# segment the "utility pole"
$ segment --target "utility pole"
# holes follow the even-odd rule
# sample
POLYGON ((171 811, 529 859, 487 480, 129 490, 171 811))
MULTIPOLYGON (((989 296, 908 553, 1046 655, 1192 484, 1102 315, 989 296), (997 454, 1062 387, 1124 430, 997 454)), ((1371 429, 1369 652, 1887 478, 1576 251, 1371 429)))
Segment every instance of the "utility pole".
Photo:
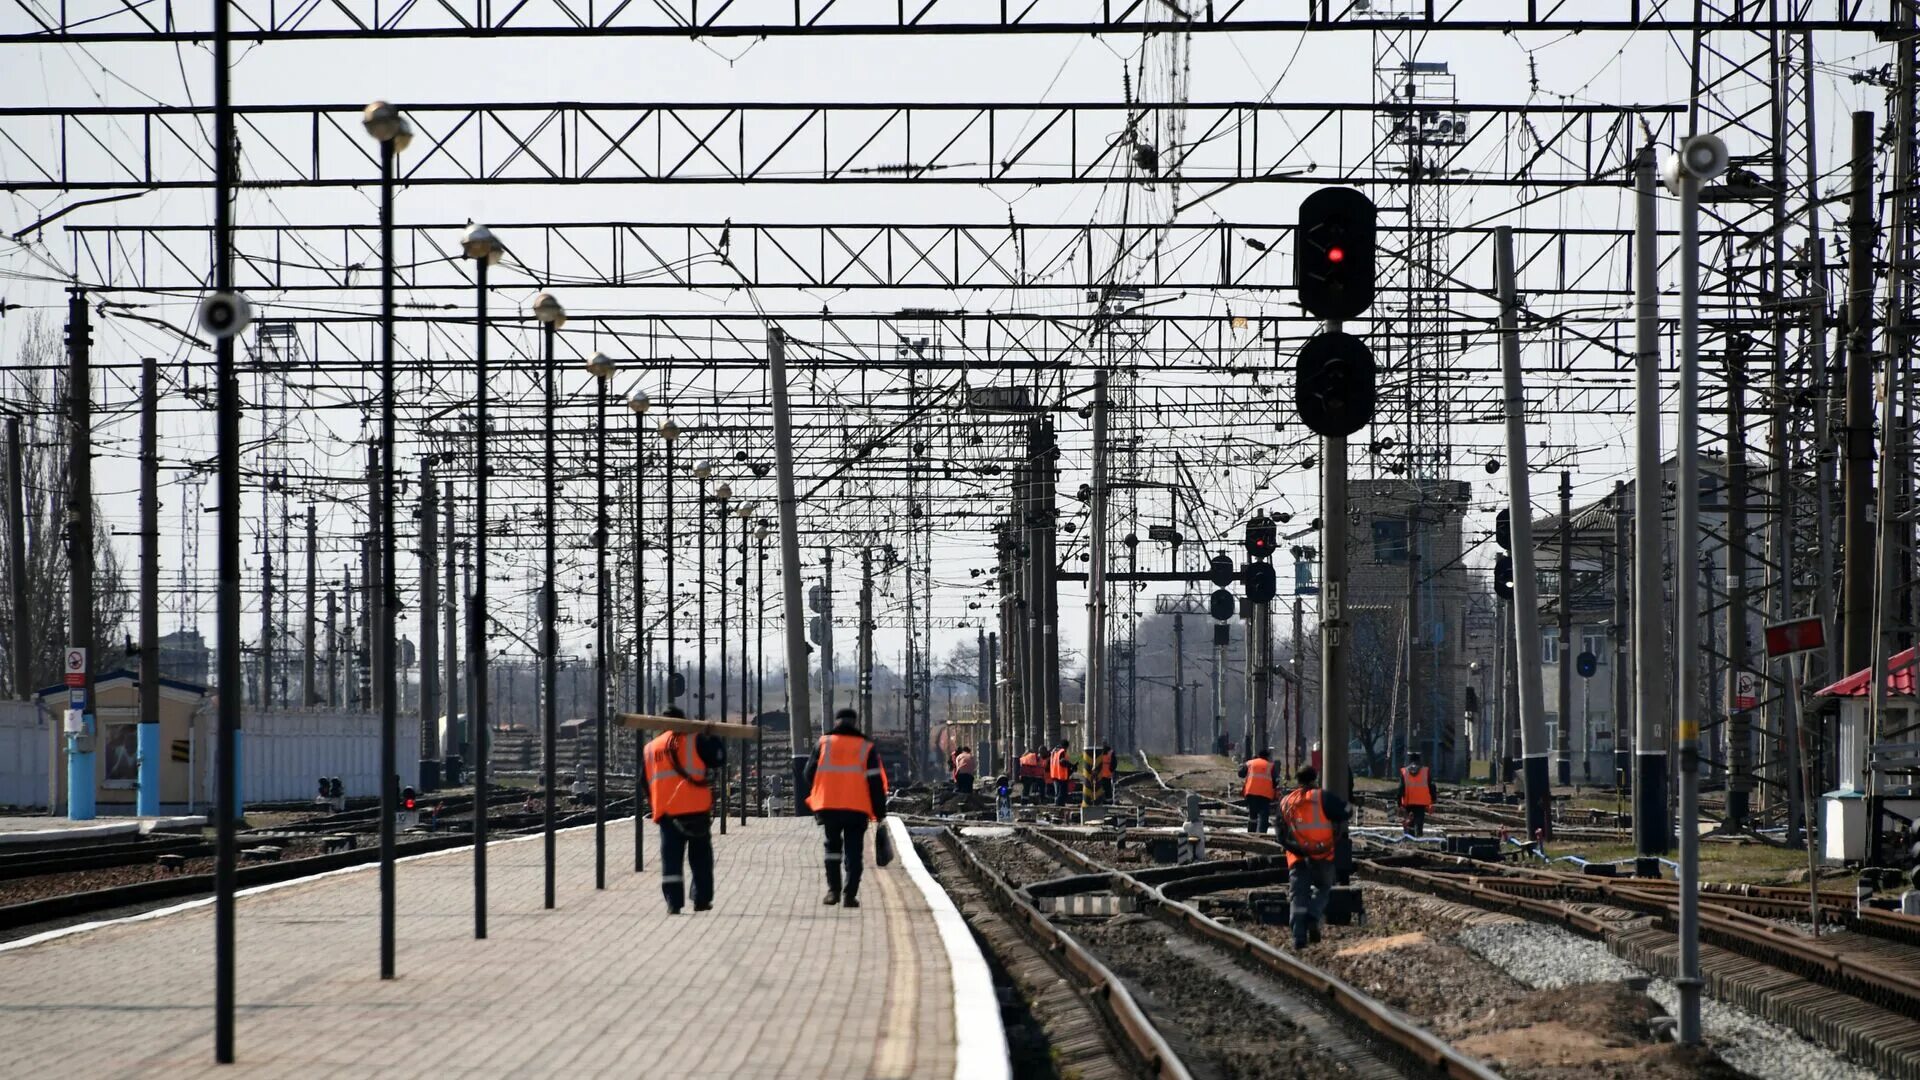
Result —
POLYGON ((1625 778, 1620 775, 1620 751, 1627 739, 1623 719, 1627 714, 1630 692, 1628 653, 1628 623, 1629 617, 1627 560, 1630 512, 1623 482, 1615 481, 1612 497, 1613 517, 1612 576, 1613 596, 1611 638, 1613 690, 1612 753, 1609 759, 1609 777, 1617 787, 1625 778))
MULTIPOLYGON (((1348 577, 1347 438, 1326 436, 1320 441, 1323 581, 1321 612, 1321 778, 1323 789, 1346 799, 1352 790, 1348 751, 1350 738, 1347 676, 1350 623, 1346 617, 1344 592, 1348 577)), ((1326 320, 1326 332, 1341 332, 1341 320, 1326 320)))
POLYGON ((1654 189, 1655 153, 1651 146, 1642 150, 1635 164, 1636 217, 1635 228, 1635 470, 1633 506, 1633 624, 1629 637, 1633 652, 1634 690, 1633 784, 1636 876, 1651 876, 1658 873, 1657 857, 1671 849, 1671 827, 1667 816, 1668 656, 1662 578, 1665 560, 1662 542, 1664 472, 1661 443, 1660 368, 1657 202, 1654 189))
MULTIPOLYGON (((1419 654, 1418 646, 1421 617, 1419 591, 1421 561, 1419 543, 1421 493, 1416 479, 1414 483, 1413 503, 1409 508, 1405 524, 1405 537, 1407 570, 1406 591, 1406 613, 1405 686, 1407 706, 1407 736, 1403 751, 1413 751, 1420 730, 1419 715, 1420 688, 1418 662, 1419 654)), ((1438 767, 1438 759, 1436 754, 1427 764, 1430 769, 1438 767)))
POLYGON ((1173 617, 1173 626, 1176 658, 1173 683, 1173 716, 1175 753, 1188 753, 1188 744, 1182 690, 1185 658, 1183 612, 1176 610, 1173 617))
POLYGON ((1037 487, 1040 500, 1038 525, 1039 535, 1042 622, 1041 627, 1042 662, 1039 677, 1044 687, 1042 703, 1045 711, 1049 744, 1057 742, 1062 733, 1061 687, 1059 653, 1056 541, 1055 536, 1057 446, 1052 417, 1043 415, 1040 420, 1041 446, 1035 462, 1039 470, 1037 487))
POLYGON ((453 599, 459 595, 455 496, 453 481, 446 481, 442 493, 442 504, 444 509, 443 538, 444 560, 443 579, 445 603, 443 638, 445 673, 442 698, 446 720, 441 736, 442 761, 460 754, 457 717, 462 713, 459 678, 460 658, 458 627, 458 605, 453 599))
POLYGON ((339 650, 339 643, 337 617, 338 613, 338 596, 335 590, 329 589, 327 593, 325 631, 327 647, 326 664, 326 684, 325 703, 330 708, 339 708, 337 659, 339 650))
MULTIPOLYGON (((1725 528, 1727 551, 1727 581, 1726 638, 1729 661, 1725 682, 1728 723, 1726 826, 1730 831, 1746 828, 1754 786, 1752 712, 1740 701, 1743 679, 1748 677, 1751 666, 1749 631, 1747 505, 1749 488, 1746 449, 1744 400, 1746 351, 1744 338, 1736 337, 1726 356, 1727 430, 1728 441, 1725 528)), ((1752 688, 1757 699, 1757 681, 1752 688)))
POLYGON ((1571 487, 1570 471, 1562 470, 1559 489, 1560 505, 1558 571, 1558 638, 1559 642, 1558 701, 1558 722, 1555 733, 1556 769, 1559 784, 1566 785, 1572 783, 1570 740, 1572 697, 1573 655, 1571 651, 1573 602, 1571 546, 1573 541, 1571 487))
POLYGON ((823 551, 822 603, 820 609, 821 639, 819 643, 821 655, 822 705, 822 718, 823 726, 834 717, 836 683, 833 635, 833 548, 827 545, 823 551))
POLYGON ((92 452, 89 312, 83 290, 72 289, 69 298, 67 337, 69 368, 69 468, 66 542, 69 565, 70 621, 69 645, 86 651, 82 682, 71 695, 73 709, 82 715, 83 729, 68 736, 69 818, 88 821, 95 816, 95 741, 96 737, 94 663, 97 657, 93 621, 94 532, 91 475, 92 452))
POLYGON ((440 689, 439 624, 440 616, 438 526, 438 489, 433 473, 434 458, 430 454, 421 461, 421 495, 418 517, 420 592, 419 608, 421 641, 419 650, 420 696, 419 723, 419 753, 421 760, 432 764, 422 766, 422 788, 438 787, 441 782, 439 737, 435 727, 442 708, 440 689))
POLYGON ((11 599, 11 633, 12 687, 15 697, 24 701, 31 700, 33 692, 32 650, 30 646, 32 602, 28 580, 25 535, 25 487, 23 455, 19 417, 9 416, 6 420, 7 455, 6 506, 8 529, 8 574, 11 599))
POLYGON ((1867 504, 1872 495, 1873 422, 1872 380, 1873 258, 1876 224, 1873 213, 1873 113, 1864 111, 1852 113, 1852 178, 1850 204, 1847 296, 1848 340, 1845 375, 1842 559, 1843 563, 1842 636, 1842 677, 1867 667, 1872 659, 1874 638, 1872 625, 1875 538, 1867 517, 1867 504))
MULTIPOLYGON (((1107 428, 1108 424, 1107 373, 1104 369, 1094 372, 1093 394, 1092 475, 1088 528, 1090 560, 1087 587, 1088 634, 1086 649, 1084 708, 1086 741, 1097 746, 1101 738, 1113 736, 1106 689, 1108 676, 1108 613, 1106 600, 1107 516, 1107 428)), ((1180 724, 1176 710, 1176 739, 1180 724)))
POLYGON ((1494 236, 1500 306, 1499 327, 1504 386, 1504 404, 1509 486, 1508 510, 1512 548, 1516 654, 1515 659, 1520 682, 1521 749, 1528 838, 1545 837, 1550 833, 1550 789, 1539 654, 1538 586, 1532 528, 1526 436, 1525 397, 1520 354, 1517 298, 1511 228, 1499 225, 1494 236))
POLYGON ((142 359, 140 544, 141 548, 140 597, 140 691, 137 736, 137 813, 144 818, 160 815, 161 743, 159 705, 159 524, 158 402, 160 395, 157 358, 149 356, 142 359))
POLYGON ((793 445, 783 330, 769 327, 767 340, 774 420, 779 523, 783 581, 791 763, 795 815, 802 814, 803 769, 813 744, 812 726, 808 712, 807 661, 793 456, 793 445))
POLYGON ((1305 689, 1306 670, 1303 653, 1303 599, 1296 590, 1293 603, 1292 642, 1292 657, 1298 681, 1295 685, 1294 710, 1292 726, 1293 739, 1288 764, 1291 769, 1306 760, 1305 689))
POLYGON ((857 644, 858 686, 859 704, 862 720, 871 730, 873 722, 874 632, 872 548, 862 548, 861 559, 861 586, 858 605, 859 626, 857 644))
POLYGON ((315 638, 318 613, 316 603, 318 582, 317 529, 317 515, 314 507, 309 505, 306 516, 305 587, 305 602, 302 664, 302 706, 310 706, 317 704, 315 688, 317 642, 315 638))
POLYGON ((983 660, 985 666, 986 706, 988 711, 990 736, 1000 759, 999 768, 1009 768, 1017 759, 1017 755, 1008 753, 1007 740, 1003 724, 998 686, 999 651, 1000 647, 999 634, 990 632, 986 636, 986 647, 983 660))

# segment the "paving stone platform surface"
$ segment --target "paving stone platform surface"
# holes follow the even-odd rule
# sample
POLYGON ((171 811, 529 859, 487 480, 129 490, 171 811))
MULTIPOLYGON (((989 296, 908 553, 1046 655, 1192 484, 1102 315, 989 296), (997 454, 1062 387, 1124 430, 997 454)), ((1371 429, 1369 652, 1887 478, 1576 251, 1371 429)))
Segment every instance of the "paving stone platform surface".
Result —
POLYGON ((714 911, 668 916, 661 899, 654 827, 647 826, 647 870, 633 873, 631 824, 608 827, 608 889, 594 890, 592 829, 560 834, 558 909, 542 910, 542 846, 537 838, 489 848, 489 938, 473 939, 471 858, 468 849, 403 861, 397 868, 397 980, 378 979, 378 875, 370 869, 311 880, 239 898, 237 1064, 213 1064, 213 913, 210 905, 0 950, 0 1039, 8 1075, 89 1077, 703 1077, 946 1078, 955 1076, 955 1009, 949 960, 927 900, 901 864, 869 872, 859 911, 826 906, 817 829, 805 818, 736 821, 716 842, 718 899, 714 911))

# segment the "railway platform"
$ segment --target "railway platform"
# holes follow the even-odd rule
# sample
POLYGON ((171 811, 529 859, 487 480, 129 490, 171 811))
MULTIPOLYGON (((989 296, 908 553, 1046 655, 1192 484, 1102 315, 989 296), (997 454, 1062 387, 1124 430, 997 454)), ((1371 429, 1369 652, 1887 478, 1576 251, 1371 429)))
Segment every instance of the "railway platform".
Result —
POLYGON ((100 839, 132 839, 153 831, 196 830, 204 826, 208 820, 202 815, 174 815, 155 817, 121 816, 104 816, 90 820, 74 821, 64 817, 44 815, 0 815, 0 846, 40 844, 100 839))
POLYGON ((0 946, 7 990, 0 1030, 15 1075, 152 1076, 527 1076, 1004 1078, 1005 1044, 989 972, 963 920, 916 857, 902 825, 891 822, 899 860, 884 870, 869 866, 858 911, 824 906, 817 830, 806 818, 736 821, 716 843, 717 897, 713 911, 667 915, 650 825, 645 872, 632 871, 632 821, 609 824, 607 889, 594 890, 592 827, 560 833, 557 908, 542 909, 542 846, 537 835, 489 846, 489 938, 473 938, 473 873, 469 848, 405 859, 397 865, 397 979, 378 979, 378 877, 369 866, 247 891, 237 899, 236 1064, 214 1064, 213 911, 210 900, 57 931, 0 946))

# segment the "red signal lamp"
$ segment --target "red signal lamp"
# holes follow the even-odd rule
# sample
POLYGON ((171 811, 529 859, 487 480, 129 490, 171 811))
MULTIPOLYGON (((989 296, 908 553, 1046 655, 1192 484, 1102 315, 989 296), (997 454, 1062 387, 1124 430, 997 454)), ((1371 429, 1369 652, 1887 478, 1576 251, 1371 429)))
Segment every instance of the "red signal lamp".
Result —
POLYGON ((1343 262, 1345 258, 1345 253, 1343 248, 1335 246, 1329 248, 1327 252, 1327 258, 1329 262, 1337 264, 1343 262))

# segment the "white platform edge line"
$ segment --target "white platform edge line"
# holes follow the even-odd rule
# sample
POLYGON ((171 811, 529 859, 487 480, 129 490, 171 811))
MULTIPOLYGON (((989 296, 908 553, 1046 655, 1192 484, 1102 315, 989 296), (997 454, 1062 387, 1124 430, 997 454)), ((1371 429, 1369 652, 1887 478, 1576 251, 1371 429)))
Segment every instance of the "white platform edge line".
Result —
MULTIPOLYGON (((0 954, 52 941, 109 927, 146 921, 212 905, 216 898, 207 896, 171 906, 113 919, 95 921, 57 929, 0 944, 0 954)), ((327 878, 378 869, 380 862, 376 859, 369 862, 235 891, 235 899, 262 894, 293 886, 307 884, 327 878)), ((471 845, 399 857, 395 864, 472 852, 471 845)), ((488 848, 543 838, 544 832, 489 841, 488 848)), ((555 830, 557 834, 594 828, 593 823, 555 830)))
POLYGON ((970 929, 944 889, 933 878, 920 859, 905 825, 897 816, 886 819, 900 861, 928 903, 950 965, 956 1045, 954 1080, 1011 1080, 1010 1065, 998 998, 987 963, 970 929))

